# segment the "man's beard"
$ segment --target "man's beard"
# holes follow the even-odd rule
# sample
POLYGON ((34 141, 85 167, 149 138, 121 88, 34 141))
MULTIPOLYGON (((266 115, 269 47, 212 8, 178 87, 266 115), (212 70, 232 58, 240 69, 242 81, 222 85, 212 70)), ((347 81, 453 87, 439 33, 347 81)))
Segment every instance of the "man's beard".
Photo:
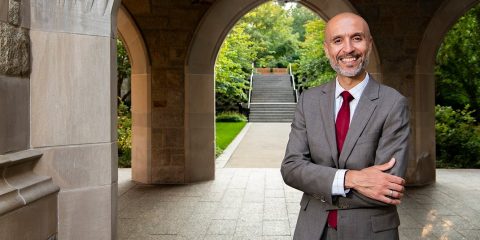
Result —
POLYGON ((366 67, 368 66, 371 49, 369 49, 363 60, 361 64, 360 64, 355 68, 346 70, 341 68, 338 62, 340 61, 339 57, 337 58, 337 62, 333 61, 333 59, 329 57, 329 62, 331 66, 337 73, 337 74, 348 77, 355 77, 361 74, 366 67))

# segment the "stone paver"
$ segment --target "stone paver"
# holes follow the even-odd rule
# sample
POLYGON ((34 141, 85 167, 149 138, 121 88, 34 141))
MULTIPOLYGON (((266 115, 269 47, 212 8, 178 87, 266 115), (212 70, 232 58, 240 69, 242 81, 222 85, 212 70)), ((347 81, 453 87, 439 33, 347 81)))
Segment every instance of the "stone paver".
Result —
MULTIPOLYGON (((216 180, 187 185, 163 186, 135 185, 119 197, 118 220, 118 239, 260 239, 291 239, 298 214, 301 192, 284 185, 278 168, 219 168, 216 173, 216 180)), ((428 187, 409 188, 399 211, 401 219, 400 234, 401 239, 480 239, 480 203, 478 202, 480 189, 480 170, 437 170, 437 183, 428 187)), ((133 184, 129 181, 119 182, 119 187, 126 183, 133 184)), ((119 174, 125 176, 129 173, 122 170, 119 174)))
MULTIPOLYGON (((302 193, 284 184, 278 168, 283 157, 284 148, 288 135, 289 124, 268 124, 254 123, 241 135, 245 138, 236 140, 237 150, 230 149, 231 157, 218 161, 215 180, 185 185, 136 185, 130 181, 130 169, 119 169, 118 240, 154 239, 237 240, 287 240, 292 238, 299 210, 299 203, 302 193), (254 136, 262 140, 261 144, 253 142, 254 136), (275 168, 264 168, 272 165, 275 168), (276 136, 268 138, 268 134, 276 136)), ((424 187, 408 187, 399 211, 401 221, 400 232, 400 239, 408 240, 421 239, 480 239, 480 169, 472 170, 450 170, 442 169, 437 171, 437 183, 424 187)))

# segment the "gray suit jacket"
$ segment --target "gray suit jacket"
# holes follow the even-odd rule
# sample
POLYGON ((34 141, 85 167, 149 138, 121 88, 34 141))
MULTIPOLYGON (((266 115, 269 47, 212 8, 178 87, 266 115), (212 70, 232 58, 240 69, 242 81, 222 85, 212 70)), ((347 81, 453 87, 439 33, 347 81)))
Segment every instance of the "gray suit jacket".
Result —
POLYGON ((396 157, 396 165, 388 172, 398 176, 404 177, 407 164, 409 125, 409 119, 407 99, 395 90, 378 83, 372 77, 364 90, 354 113, 342 152, 338 155, 335 137, 334 101, 335 81, 305 91, 299 98, 294 119, 291 126, 291 130, 285 156, 281 168, 281 173, 286 184, 304 192, 300 203, 301 207, 293 239, 300 240, 319 240, 327 220, 328 210, 338 209, 338 233, 339 239, 398 239, 399 217, 395 206, 386 204, 369 198, 353 190, 348 193, 346 197, 332 196, 332 185, 337 169, 348 169, 357 170, 388 162, 392 157, 396 157))

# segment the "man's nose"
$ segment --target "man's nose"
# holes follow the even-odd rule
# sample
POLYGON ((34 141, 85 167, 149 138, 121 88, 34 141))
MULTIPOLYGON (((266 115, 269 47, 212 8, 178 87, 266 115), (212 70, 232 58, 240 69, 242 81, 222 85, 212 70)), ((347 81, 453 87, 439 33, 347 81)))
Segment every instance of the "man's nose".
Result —
POLYGON ((346 53, 350 53, 355 50, 354 49, 352 42, 349 40, 345 41, 344 44, 343 51, 346 53))

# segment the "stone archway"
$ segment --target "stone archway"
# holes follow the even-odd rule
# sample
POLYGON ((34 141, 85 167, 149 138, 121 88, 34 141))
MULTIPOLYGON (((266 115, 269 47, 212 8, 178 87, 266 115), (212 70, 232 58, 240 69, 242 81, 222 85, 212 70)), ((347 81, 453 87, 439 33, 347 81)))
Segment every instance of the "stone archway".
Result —
POLYGON ((151 183, 151 89, 151 64, 146 46, 143 38, 133 19, 125 8, 122 5, 119 9, 117 17, 117 24, 118 34, 125 44, 131 64, 131 81, 132 103, 131 112, 132 110, 132 180, 144 183, 151 183))
MULTIPOLYGON (((185 73, 185 155, 186 183, 214 178, 215 163, 214 158, 215 140, 215 123, 214 66, 218 51, 224 39, 230 30, 241 17, 257 6, 267 1, 264 0, 249 0, 237 1, 217 0, 204 16, 192 40, 186 60, 185 73)), ((325 1, 317 0, 304 0, 299 2, 309 8, 324 19, 328 19, 341 12, 357 12, 348 1, 329 0, 325 1)), ((377 79, 381 80, 379 56, 374 47, 369 70, 377 79)))
POLYGON ((421 43, 418 51, 416 63, 415 86, 415 98, 413 102, 415 111, 415 116, 412 120, 414 138, 416 143, 414 156, 418 157, 410 160, 407 172, 408 178, 413 185, 423 185, 435 182, 435 126, 435 81, 434 70, 436 53, 449 29, 456 23, 458 19, 476 4, 480 2, 479 0, 449 0, 442 3, 431 19, 423 35, 423 39, 421 43))

